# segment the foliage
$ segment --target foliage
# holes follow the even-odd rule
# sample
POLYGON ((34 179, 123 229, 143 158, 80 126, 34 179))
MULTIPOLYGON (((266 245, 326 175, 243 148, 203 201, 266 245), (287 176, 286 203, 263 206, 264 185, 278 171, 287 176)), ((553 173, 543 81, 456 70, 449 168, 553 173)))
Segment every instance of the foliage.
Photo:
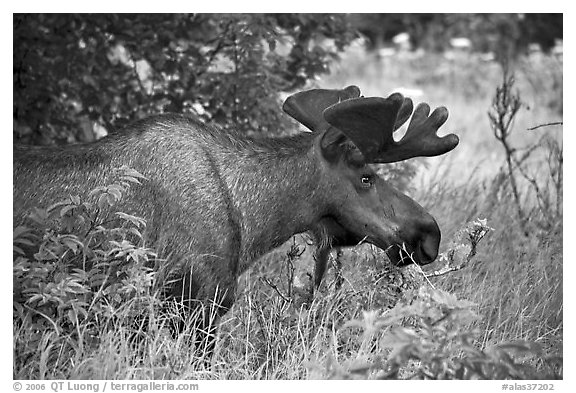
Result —
MULTIPOLYGON (((29 216, 31 227, 18 226, 14 229, 13 300, 15 374, 34 363, 29 361, 40 353, 37 349, 45 345, 50 345, 52 354, 69 353, 71 360, 80 355, 88 343, 97 339, 101 331, 112 328, 117 324, 136 327, 143 312, 147 312, 154 303, 152 293, 154 277, 150 264, 155 258, 154 252, 142 246, 142 230, 146 226, 143 219, 113 210, 133 183, 138 184, 143 177, 135 171, 124 167, 117 170, 114 183, 92 190, 85 200, 74 195, 45 209, 36 208, 29 216)), ((32 370, 26 377, 38 376, 42 370, 32 370)), ((65 361, 60 367, 69 365, 65 361)))
POLYGON ((338 14, 153 14, 32 14, 15 14, 13 18, 14 32, 13 71, 13 102, 14 140, 25 143, 44 144, 92 141, 102 128, 112 130, 130 121, 161 112, 193 113, 208 121, 249 133, 280 133, 287 128, 289 120, 281 114, 279 92, 291 92, 328 71, 330 63, 356 35, 357 28, 377 44, 401 32, 409 32, 416 46, 436 50, 446 49, 450 37, 468 36, 476 49, 482 51, 492 50, 503 57, 525 51, 529 43, 538 42, 546 50, 552 47, 556 38, 562 38, 562 14, 356 14, 349 16, 338 14))
POLYGON ((328 71, 328 65, 355 35, 343 15, 305 14, 96 14, 14 14, 14 100, 13 109, 15 141, 43 144, 93 140, 92 124, 97 124, 111 130, 129 121, 162 112, 195 113, 205 120, 246 132, 282 132, 287 122, 281 114, 278 92, 288 92, 300 88, 309 80, 328 71))
MULTIPOLYGON (((360 329, 362 333, 362 344, 356 358, 344 367, 330 358, 327 365, 330 377, 338 379, 350 378, 403 379, 530 379, 559 377, 554 375, 542 376, 528 360, 540 359, 543 355, 540 346, 535 343, 522 341, 499 344, 485 350, 480 350, 474 343, 479 331, 468 332, 465 326, 478 317, 474 311, 475 305, 467 300, 460 300, 448 292, 423 285, 417 292, 408 293, 402 301, 392 309, 381 314, 375 311, 364 313, 362 319, 352 320, 345 324, 342 329, 360 329)), ((557 359, 543 359, 550 362, 557 359)))

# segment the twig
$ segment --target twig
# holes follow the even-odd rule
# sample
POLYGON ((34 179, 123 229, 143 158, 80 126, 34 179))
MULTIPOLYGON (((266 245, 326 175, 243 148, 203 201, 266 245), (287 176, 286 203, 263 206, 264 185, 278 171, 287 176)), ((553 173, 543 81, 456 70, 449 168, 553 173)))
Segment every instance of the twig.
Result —
POLYGON ((412 262, 423 276, 431 287, 435 290, 436 288, 428 278, 428 275, 423 270, 420 265, 416 263, 415 259, 414 259, 412 254, 407 251, 405 243, 403 243, 401 248, 409 257, 412 261, 412 262))
POLYGON ((343 253, 341 249, 337 249, 335 258, 331 261, 335 269, 335 289, 337 292, 341 288, 344 281, 344 278, 342 274, 342 263, 340 258, 341 258, 343 253))
MULTIPOLYGON (((454 261, 454 253, 455 253, 454 249, 451 249, 446 256, 447 260, 446 265, 440 269, 429 273, 425 273, 424 276, 427 280, 430 277, 435 277, 439 276, 455 271, 461 270, 466 264, 464 262, 457 265, 451 265, 454 261)), ((467 260, 468 262, 468 257, 467 260)))
MULTIPOLYGON (((435 287, 429 279, 429 277, 437 275, 435 274, 428 274, 422 270, 421 266, 414 262, 414 264, 426 280, 431 287, 435 290, 436 289, 435 287)), ((434 273, 436 273, 435 271, 434 273)))
POLYGON ((425 278, 431 277, 435 277, 443 275, 452 272, 460 270, 464 267, 464 263, 460 265, 456 266, 446 266, 438 270, 431 273, 427 273, 425 274, 425 278))
POLYGON ((427 281, 429 277, 435 277, 463 269, 464 267, 468 265, 477 252, 477 245, 486 235, 492 228, 488 227, 485 220, 479 219, 467 225, 465 232, 468 243, 469 241, 470 248, 466 256, 462 257, 456 255, 456 247, 449 250, 446 256, 446 262, 444 266, 438 270, 429 273, 427 272, 422 272, 427 281), (459 264, 454 261, 456 257, 460 262, 459 264))
POLYGON ((503 79, 501 85, 497 86, 495 95, 490 109, 488 115, 495 138, 501 143, 505 151, 507 165, 508 169, 509 179, 516 206, 521 229, 527 237, 528 235, 526 228, 526 217, 522 208, 518 187, 514 173, 513 158, 516 151, 509 143, 509 138, 512 132, 514 120, 522 105, 518 91, 513 90, 515 81, 513 73, 510 72, 506 63, 503 66, 503 79))
POLYGON ((529 130, 535 130, 542 127, 554 126, 559 125, 563 125, 563 122, 551 122, 549 123, 541 124, 534 127, 528 128, 526 129, 529 130))
POLYGON ((273 289, 274 289, 277 294, 285 301, 290 303, 291 301, 291 299, 287 297, 283 294, 281 292, 277 286, 271 282, 270 281, 269 279, 265 277, 261 277, 262 282, 263 281, 269 286, 273 289))

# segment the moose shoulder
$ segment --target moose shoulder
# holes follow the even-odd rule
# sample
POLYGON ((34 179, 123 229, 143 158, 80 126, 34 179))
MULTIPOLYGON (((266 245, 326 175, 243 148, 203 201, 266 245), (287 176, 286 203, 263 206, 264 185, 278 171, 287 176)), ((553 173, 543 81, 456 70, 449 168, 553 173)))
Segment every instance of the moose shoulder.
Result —
POLYGON ((223 314, 233 304, 237 277, 257 258, 283 243, 294 234, 310 230, 327 238, 334 237, 338 246, 363 239, 389 252, 392 262, 402 264, 406 256, 396 245, 404 244, 416 262, 423 264, 433 261, 438 251, 440 232, 434 219, 415 202, 387 185, 367 164, 399 161, 417 156, 441 155, 454 148, 459 140, 454 134, 440 139, 435 133, 447 118, 447 111, 441 107, 430 114, 427 104, 420 104, 414 112, 406 135, 399 143, 392 140, 393 131, 408 119, 412 112, 412 102, 397 93, 387 98, 363 98, 355 86, 340 90, 311 90, 295 94, 286 101, 284 110, 313 131, 286 138, 268 139, 253 139, 231 132, 224 132, 189 117, 177 115, 159 115, 135 123, 123 130, 90 144, 61 147, 14 147, 14 226, 22 222, 27 212, 34 206, 44 206, 74 194, 82 195, 97 186, 105 184, 114 168, 125 166, 135 169, 147 178, 141 186, 131 188, 120 207, 124 211, 146 219, 147 225, 144 235, 148 246, 154 248, 163 262, 158 267, 159 277, 166 279, 167 294, 191 308, 194 301, 215 301, 223 314))

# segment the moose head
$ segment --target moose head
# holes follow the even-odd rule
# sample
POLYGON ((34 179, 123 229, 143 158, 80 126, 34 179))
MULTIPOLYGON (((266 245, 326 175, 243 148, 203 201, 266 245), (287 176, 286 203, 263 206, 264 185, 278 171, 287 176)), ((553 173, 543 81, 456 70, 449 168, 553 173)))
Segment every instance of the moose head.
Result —
POLYGON ((352 246, 364 240, 385 250, 393 264, 402 265, 414 262, 422 265, 434 261, 437 255, 441 234, 435 219, 412 199, 396 190, 374 172, 369 164, 381 164, 397 162, 420 156, 428 157, 441 155, 455 148, 459 141, 454 133, 440 138, 435 134, 448 118, 448 111, 442 107, 430 113, 430 108, 426 103, 419 104, 413 114, 413 101, 397 93, 386 98, 374 97, 360 97, 360 90, 354 85, 341 90, 314 89, 294 94, 286 100, 283 107, 284 111, 318 135, 317 147, 325 161, 325 170, 333 173, 325 178, 333 180, 333 210, 319 221, 313 232, 322 249, 316 255, 325 255, 317 261, 315 282, 318 287, 326 266, 326 253, 323 247, 352 246), (399 141, 395 142, 392 134, 412 116, 405 136, 399 141), (347 191, 341 200, 336 199, 343 186, 347 185, 347 191), (348 203, 346 210, 340 207, 348 203), (324 243, 321 238, 329 238, 324 243))

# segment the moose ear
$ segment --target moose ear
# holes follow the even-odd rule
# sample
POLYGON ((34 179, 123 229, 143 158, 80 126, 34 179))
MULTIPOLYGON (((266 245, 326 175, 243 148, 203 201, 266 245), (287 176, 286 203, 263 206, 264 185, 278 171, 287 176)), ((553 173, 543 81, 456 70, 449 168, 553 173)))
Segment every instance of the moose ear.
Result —
POLYGON ((292 117, 313 131, 320 132, 326 130, 329 126, 322 114, 325 109, 336 103, 360 96, 360 91, 358 87, 354 86, 350 86, 340 90, 336 89, 332 90, 328 89, 315 89, 299 92, 287 98, 283 105, 283 110, 292 117))
MULTIPOLYGON (((396 93, 386 98, 375 97, 350 99, 333 105, 324 111, 324 118, 331 125, 344 133, 361 151, 368 162, 378 155, 380 148, 393 142, 392 136, 400 109, 405 101, 401 94, 396 93)), ((408 104, 411 109, 411 101, 408 104)))
POLYGON ((344 149, 344 144, 349 140, 342 132, 337 129, 333 127, 329 127, 322 135, 320 141, 320 145, 322 154, 325 159, 330 162, 335 162, 341 156, 344 149))
POLYGON ((329 127, 322 135, 320 139, 320 146, 322 155, 328 162, 333 163, 343 159, 349 164, 360 166, 364 165, 366 162, 363 154, 349 138, 341 131, 334 127, 329 127))

